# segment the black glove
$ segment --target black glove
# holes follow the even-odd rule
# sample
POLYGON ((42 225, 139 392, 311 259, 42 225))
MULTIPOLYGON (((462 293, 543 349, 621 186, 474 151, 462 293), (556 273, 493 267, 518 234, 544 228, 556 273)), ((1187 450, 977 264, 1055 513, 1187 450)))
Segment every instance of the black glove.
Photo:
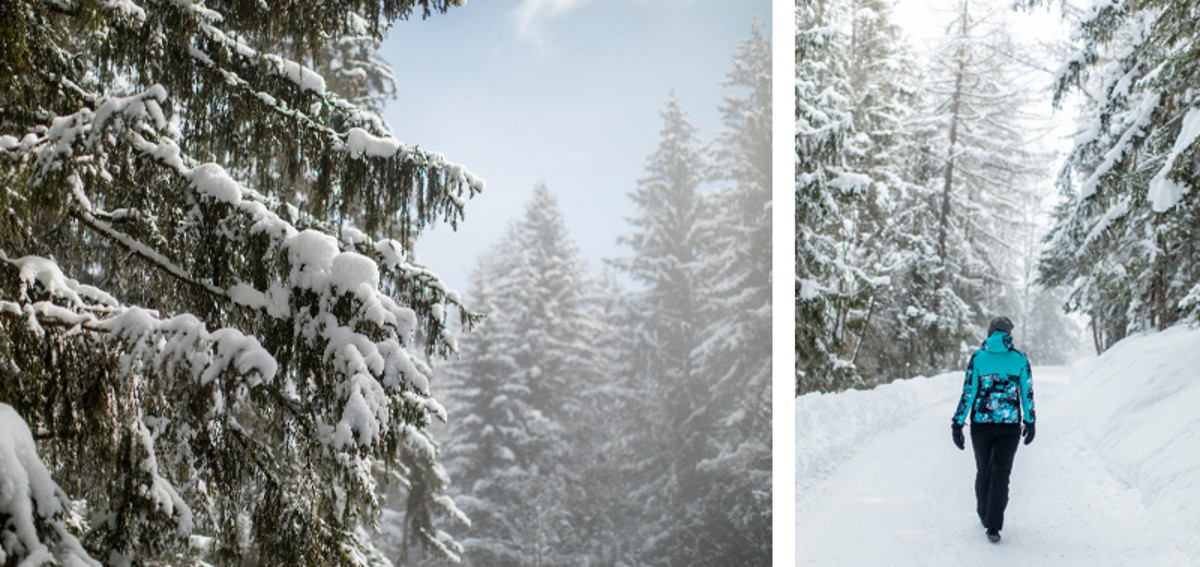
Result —
POLYGON ((1027 422, 1023 422, 1022 433, 1023 438, 1024 436, 1024 444, 1026 445, 1030 444, 1033 440, 1035 435, 1035 427, 1034 423, 1027 422))
POLYGON ((965 450, 965 440, 963 430, 963 425, 955 423, 952 426, 952 435, 953 441, 956 447, 961 450, 965 450))

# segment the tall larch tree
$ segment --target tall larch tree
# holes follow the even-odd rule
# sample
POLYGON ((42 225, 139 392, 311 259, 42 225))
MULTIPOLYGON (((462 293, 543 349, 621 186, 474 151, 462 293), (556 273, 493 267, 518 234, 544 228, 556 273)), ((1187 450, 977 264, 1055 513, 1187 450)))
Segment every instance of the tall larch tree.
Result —
POLYGON ((279 2, 270 8, 250 0, 64 2, 13 0, 0 3, 0 257, 0 469, 17 496, 0 501, 1 562, 136 565, 388 565, 369 538, 380 508, 378 483, 389 478, 409 487, 411 539, 448 559, 457 559, 457 544, 428 529, 434 514, 457 515, 425 427, 445 413, 434 397, 426 357, 453 353, 455 338, 442 322, 448 308, 469 324, 474 318, 431 272, 409 261, 413 238, 431 222, 459 222, 466 199, 483 189, 483 181, 460 165, 395 139, 374 110, 390 84, 373 51, 391 20, 444 12, 454 0, 279 2))
POLYGON ((1010 42, 1003 27, 975 17, 982 8, 964 0, 957 5, 944 47, 937 52, 932 71, 930 106, 925 112, 935 134, 924 142, 935 158, 938 175, 927 183, 927 195, 914 194, 916 201, 903 205, 908 209, 926 211, 936 216, 935 238, 938 263, 931 275, 937 287, 931 304, 913 306, 912 318, 922 321, 928 355, 920 370, 931 371, 958 366, 973 347, 973 333, 995 315, 1019 311, 1020 235, 1033 228, 1025 225, 1022 204, 1034 198, 1035 182, 1045 160, 1030 150, 1031 123, 1023 109, 1030 99, 1014 81, 1010 42))

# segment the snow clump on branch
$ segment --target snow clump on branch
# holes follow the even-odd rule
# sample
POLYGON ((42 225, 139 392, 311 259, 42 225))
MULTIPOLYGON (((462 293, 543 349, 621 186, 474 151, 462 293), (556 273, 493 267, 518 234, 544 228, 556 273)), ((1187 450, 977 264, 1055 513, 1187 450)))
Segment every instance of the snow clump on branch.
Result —
POLYGON ((39 456, 31 433, 26 423, 11 406, 0 402, 0 518, 7 519, 0 527, 0 563, 7 564, 15 558, 25 557, 18 565, 40 565, 55 563, 77 567, 100 567, 100 563, 89 556, 76 537, 67 530, 64 517, 71 515, 68 497, 54 481, 39 456), (58 542, 52 549, 48 549, 39 535, 38 523, 50 527, 58 542))

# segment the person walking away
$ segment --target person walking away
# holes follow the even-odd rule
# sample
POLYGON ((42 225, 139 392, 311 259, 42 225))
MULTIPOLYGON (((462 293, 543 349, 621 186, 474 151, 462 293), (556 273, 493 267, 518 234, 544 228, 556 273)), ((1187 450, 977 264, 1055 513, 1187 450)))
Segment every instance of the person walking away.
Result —
POLYGON ((960 450, 966 449, 963 428, 967 418, 971 420, 970 432, 977 470, 975 485, 977 512, 991 543, 999 542, 1007 503, 1010 473, 1020 437, 1027 446, 1035 436, 1035 418, 1031 370, 1027 355, 1013 348, 1012 335, 1013 323, 1006 317, 1001 316, 991 320, 982 347, 973 353, 967 365, 963 391, 952 420, 952 439, 960 450))

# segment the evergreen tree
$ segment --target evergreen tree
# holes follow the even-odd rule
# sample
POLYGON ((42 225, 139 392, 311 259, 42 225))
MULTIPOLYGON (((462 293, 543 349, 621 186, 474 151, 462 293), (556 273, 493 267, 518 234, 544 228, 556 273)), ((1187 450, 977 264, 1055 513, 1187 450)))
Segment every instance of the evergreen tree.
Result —
POLYGON ((513 224, 503 241, 481 262, 475 276, 475 300, 489 307, 487 318, 463 343, 463 360, 450 368, 454 384, 453 405, 461 414, 447 441, 452 461, 451 478, 473 527, 465 541, 464 561, 472 565, 556 565, 581 563, 598 541, 582 541, 575 532, 589 523, 580 519, 577 505, 592 496, 581 483, 583 472, 580 461, 596 442, 585 415, 587 403, 583 395, 598 381, 604 361, 594 356, 594 345, 604 334, 589 303, 590 278, 568 236, 556 202, 544 185, 538 185, 521 221, 513 224))
POLYGON ((858 374, 842 355, 844 347, 836 328, 840 307, 851 302, 851 298, 839 289, 844 264, 838 260, 840 220, 850 198, 867 180, 846 166, 844 149, 855 137, 849 85, 849 62, 846 57, 848 40, 841 24, 848 15, 847 4, 817 0, 798 3, 796 47, 796 134, 797 172, 795 201, 796 213, 796 394, 817 390, 838 390, 860 383, 858 374))
MULTIPOLYGON (((1069 285, 1068 309, 1089 315, 1094 347, 1101 352, 1131 332, 1164 328, 1178 321, 1200 319, 1200 263, 1196 262, 1200 230, 1197 154, 1200 149, 1200 100, 1194 91, 1200 54, 1196 48, 1199 30, 1191 3, 1154 0, 1145 2, 1113 2, 1095 6, 1076 24, 1079 49, 1065 61, 1056 79, 1055 103, 1074 91, 1084 94, 1084 125, 1058 179, 1063 201, 1054 213, 1055 223, 1040 265, 1040 281, 1048 286, 1069 285)), ((1029 6, 1041 3, 1035 0, 1022 3, 1029 6)))
POLYGON ((819 3, 801 7, 797 46, 797 160, 797 394, 815 390, 833 391, 863 384, 868 377, 894 370, 879 356, 894 353, 893 336, 883 331, 896 316, 888 304, 905 289, 891 284, 902 277, 909 263, 896 257, 912 258, 900 239, 903 226, 895 218, 905 213, 898 205, 914 188, 906 164, 914 158, 902 149, 915 139, 908 131, 914 87, 911 82, 916 70, 899 40, 899 29, 891 23, 888 4, 872 0, 860 0, 847 3, 819 3))
MULTIPOLYGON (((324 565, 388 564, 369 540, 379 510, 378 479, 395 478, 407 486, 410 538, 449 559, 457 557, 456 544, 431 530, 431 515, 457 513, 445 490, 435 448, 424 429, 444 412, 431 393, 425 356, 453 353, 455 339, 444 326, 445 308, 457 308, 467 325, 475 319, 432 273, 408 261, 413 237, 433 221, 460 221, 465 199, 484 185, 462 166, 394 139, 375 112, 390 83, 373 50, 390 20, 446 11, 448 0, 288 2, 264 11, 260 2, 52 2, 16 0, 0 4, 0 263, 0 397, 16 419, 28 424, 58 486, 56 505, 35 485, 33 499, 0 506, 0 544, 7 561, 40 561, 41 544, 63 562, 84 552, 113 564, 324 565), (41 542, 30 542, 23 523, 32 508, 41 542)), ((16 466, 34 471, 33 461, 21 456, 16 466)), ((0 470, 15 464, 2 451, 0 470)))
MULTIPOLYGON (((622 412, 627 418, 629 489, 625 493, 642 516, 635 526, 640 533, 667 534, 679 526, 700 493, 699 487, 685 484, 678 470, 696 465, 707 450, 704 434, 689 421, 706 396, 708 380, 698 372, 696 356, 705 322, 696 264, 698 257, 708 252, 699 223, 704 212, 699 189, 708 168, 692 124, 673 93, 663 111, 659 145, 647 159, 646 173, 630 197, 638 206, 638 215, 627 220, 638 230, 619 239, 633 249, 634 256, 615 263, 645 288, 629 299, 631 310, 629 355, 621 358, 613 378, 634 393, 622 412)), ((669 556, 656 538, 637 544, 648 561, 669 556)))
POLYGON ((693 547, 688 562, 695 565, 766 564, 771 556, 771 146, 771 46, 760 22, 754 21, 750 37, 742 41, 733 56, 733 66, 724 84, 740 89, 737 95, 727 95, 721 110, 725 129, 717 137, 713 178, 724 186, 706 195, 711 213, 705 233, 709 251, 697 261, 708 320, 697 354, 700 374, 709 388, 698 410, 693 427, 707 437, 710 449, 706 458, 694 466, 705 493, 693 504, 694 516, 704 520, 697 528, 684 524, 682 541, 693 547))
MULTIPOLYGON (((647 176, 639 180, 637 189, 629 196, 639 208, 639 215, 627 220, 640 231, 620 238, 632 248, 635 256, 618 264, 647 288, 635 300, 640 307, 643 347, 650 352, 641 371, 664 383, 673 383, 685 387, 692 382, 694 368, 692 352, 698 343, 698 335, 705 323, 700 318, 694 262, 704 248, 697 223, 702 213, 698 190, 705 174, 706 163, 699 147, 694 128, 672 92, 666 108, 661 114, 664 120, 659 145, 646 162, 647 176)), ((696 396, 685 394, 676 398, 696 400, 696 396)))

